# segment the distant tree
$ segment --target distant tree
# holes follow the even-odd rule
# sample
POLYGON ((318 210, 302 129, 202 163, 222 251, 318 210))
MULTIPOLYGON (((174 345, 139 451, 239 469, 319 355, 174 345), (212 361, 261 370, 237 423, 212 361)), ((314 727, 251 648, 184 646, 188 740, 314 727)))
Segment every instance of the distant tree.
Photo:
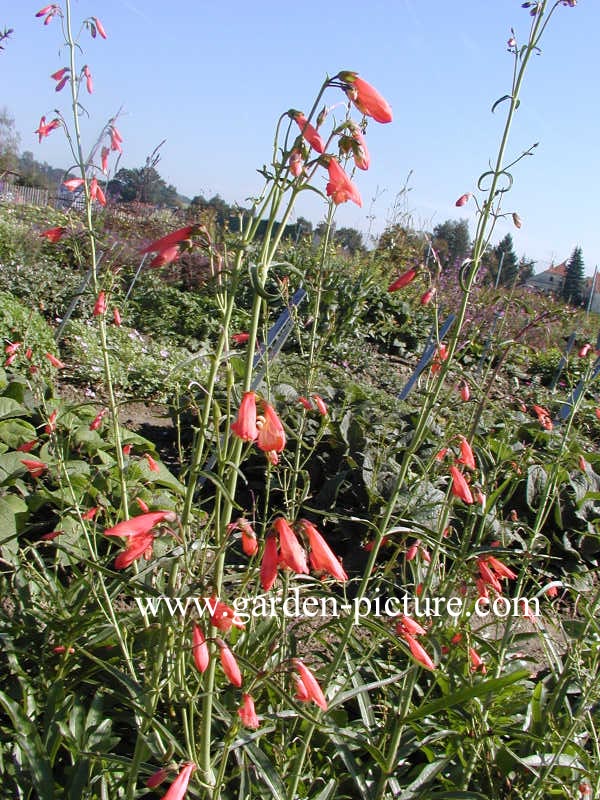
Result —
POLYGON ((453 265, 458 262, 462 262, 467 256, 470 250, 470 237, 467 219, 461 220, 447 220, 434 228, 432 245, 438 254, 441 263, 444 267, 453 265))
POLYGON ((339 245, 353 255, 358 252, 361 252, 365 250, 362 233, 356 229, 351 227, 343 227, 338 229, 334 232, 333 239, 334 243, 339 245))
POLYGON ((571 256, 567 264, 566 273, 562 291, 562 296, 565 301, 573 305, 581 305, 583 300, 584 278, 584 262, 581 247, 577 246, 573 251, 571 256))
POLYGON ((518 263, 518 284, 522 285, 528 281, 534 274, 535 262, 529 259, 528 260, 526 256, 522 256, 518 263))
POLYGON ((15 127, 15 122, 5 107, 0 110, 0 178, 5 171, 15 171, 17 164, 20 138, 15 127))
POLYGON ((513 242, 511 234, 507 234, 491 252, 487 256, 484 261, 488 269, 488 274, 490 282, 494 283, 498 282, 498 285, 509 287, 515 283, 519 275, 519 270, 517 258, 513 248, 513 242), (498 281, 498 274, 500 270, 500 276, 498 281))
POLYGON ((175 205, 179 202, 176 187, 166 184, 154 167, 143 167, 130 169, 121 168, 108 184, 108 192, 122 202, 131 202, 135 201, 157 205, 175 205))

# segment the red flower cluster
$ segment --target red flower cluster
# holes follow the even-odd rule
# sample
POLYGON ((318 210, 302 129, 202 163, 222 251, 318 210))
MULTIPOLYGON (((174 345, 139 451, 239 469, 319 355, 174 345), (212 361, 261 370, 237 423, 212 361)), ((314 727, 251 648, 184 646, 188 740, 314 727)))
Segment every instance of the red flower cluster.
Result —
POLYGON ((279 517, 273 523, 274 532, 267 536, 261 564, 260 575, 261 585, 264 591, 270 590, 276 579, 279 568, 289 569, 298 574, 309 574, 308 559, 314 571, 329 575, 337 580, 346 581, 348 577, 339 561, 315 526, 307 520, 300 520, 297 527, 307 538, 310 549, 307 561, 307 553, 291 526, 285 518, 279 517))
POLYGON ((115 560, 114 566, 117 570, 129 567, 132 563, 143 555, 147 558, 151 557, 154 537, 153 528, 163 522, 173 522, 176 518, 175 512, 162 510, 158 511, 145 513, 119 523, 111 528, 104 531, 104 535, 123 537, 128 543, 126 549, 119 554, 115 560))

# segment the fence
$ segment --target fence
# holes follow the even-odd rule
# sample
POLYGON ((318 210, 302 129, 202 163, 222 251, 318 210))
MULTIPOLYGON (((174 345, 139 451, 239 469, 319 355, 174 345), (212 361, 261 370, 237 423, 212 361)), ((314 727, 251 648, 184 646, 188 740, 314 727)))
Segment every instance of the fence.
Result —
POLYGON ((46 189, 38 187, 22 186, 0 181, 0 202, 8 202, 20 205, 31 205, 42 206, 50 204, 50 192, 46 189))

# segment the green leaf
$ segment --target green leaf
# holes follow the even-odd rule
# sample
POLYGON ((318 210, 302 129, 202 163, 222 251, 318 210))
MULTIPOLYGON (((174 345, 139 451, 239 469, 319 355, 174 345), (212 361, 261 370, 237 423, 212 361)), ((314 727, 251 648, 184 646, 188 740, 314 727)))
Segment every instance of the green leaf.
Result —
POLYGON ((432 701, 421 706, 405 718, 405 722, 412 722, 462 704, 474 698, 479 698, 491 693, 496 693, 505 687, 528 678, 531 674, 526 670, 518 670, 502 677, 479 682, 471 687, 467 687, 452 694, 432 701))
POLYGON ((11 563, 15 562, 18 552, 19 547, 18 542, 18 534, 23 531, 28 515, 28 508, 25 502, 19 497, 15 495, 8 495, 0 498, 0 550, 2 553, 2 557, 11 563))
POLYGON ((4 692, 0 691, 0 703, 4 708, 13 725, 15 740, 25 757, 36 793, 39 800, 54 800, 55 796, 52 770, 38 732, 35 726, 17 703, 7 696, 4 692))
POLYGON ((30 412, 19 402, 12 398, 4 396, 5 397, 0 397, 0 420, 3 420, 21 416, 25 416, 30 412))

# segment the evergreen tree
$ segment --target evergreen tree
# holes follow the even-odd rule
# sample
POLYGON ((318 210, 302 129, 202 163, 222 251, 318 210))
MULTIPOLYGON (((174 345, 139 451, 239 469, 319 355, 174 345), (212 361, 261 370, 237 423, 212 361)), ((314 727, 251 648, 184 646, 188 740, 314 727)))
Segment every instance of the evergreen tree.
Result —
POLYGON ((513 285, 519 274, 519 267, 517 257, 513 248, 513 242, 511 234, 507 234, 493 250, 489 265, 490 277, 495 284, 498 279, 498 270, 500 274, 498 285, 509 287, 513 285))
POLYGON ((462 262, 466 258, 469 253, 470 247, 470 237, 467 219, 460 220, 448 220, 436 226, 433 231, 433 247, 438 254, 441 264, 445 267, 454 265, 458 262, 462 262))
POLYGON ((581 305, 583 300, 584 280, 584 262, 581 247, 577 246, 573 251, 568 263, 562 291, 562 296, 565 301, 573 305, 581 305))

